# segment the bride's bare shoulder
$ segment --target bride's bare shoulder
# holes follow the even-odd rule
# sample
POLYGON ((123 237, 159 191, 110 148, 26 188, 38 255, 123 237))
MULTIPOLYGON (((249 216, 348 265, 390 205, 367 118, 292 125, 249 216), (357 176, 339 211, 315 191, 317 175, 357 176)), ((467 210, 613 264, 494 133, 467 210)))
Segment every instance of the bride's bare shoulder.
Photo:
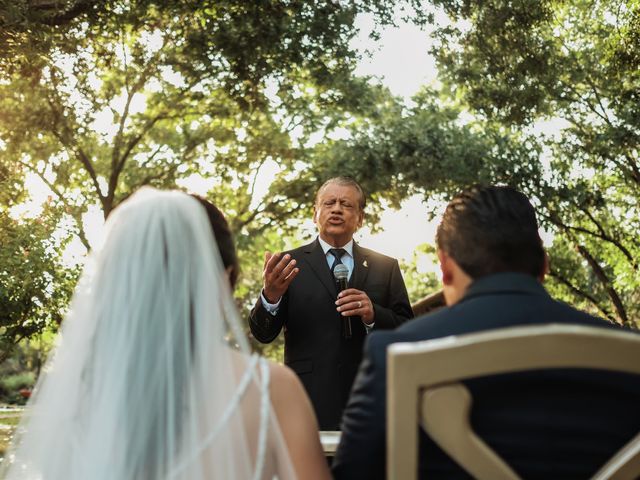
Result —
MULTIPOLYGON (((271 388, 270 389, 272 399, 277 398, 286 398, 292 395, 306 397, 303 386, 294 372, 286 366, 267 360, 269 368, 269 372, 271 388)), ((237 376, 241 376, 249 364, 250 357, 238 351, 232 350, 231 356, 235 371, 237 376)))
POLYGON ((285 366, 269 361, 269 367, 271 379, 271 396, 273 401, 280 398, 284 399, 293 396, 307 398, 303 387, 297 376, 292 370, 285 366))
POLYGON ((270 392, 271 401, 293 464, 297 477, 312 480, 329 480, 330 476, 326 460, 323 453, 319 438, 317 421, 310 401, 297 375, 288 367, 270 362, 271 387, 270 392))

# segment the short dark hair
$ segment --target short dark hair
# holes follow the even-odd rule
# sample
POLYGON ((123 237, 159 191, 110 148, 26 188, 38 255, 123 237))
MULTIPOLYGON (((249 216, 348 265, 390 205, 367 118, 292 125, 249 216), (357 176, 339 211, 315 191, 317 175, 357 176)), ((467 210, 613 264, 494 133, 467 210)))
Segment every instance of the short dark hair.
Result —
POLYGON ((349 186, 355 188, 359 192, 360 198, 359 204, 360 210, 364 210, 366 203, 366 198, 363 190, 356 180, 351 177, 345 176, 337 176, 329 179, 323 183, 321 187, 317 190, 315 199, 315 203, 317 204, 319 196, 322 190, 330 184, 337 184, 343 186, 349 186))
POLYGON ((232 232, 223 214, 214 204, 200 196, 193 194, 192 197, 199 201, 206 211, 225 269, 232 266, 229 277, 232 289, 235 287, 239 273, 239 265, 232 232))
POLYGON ((543 271, 545 263, 545 255, 534 209, 526 196, 513 188, 505 186, 475 186, 456 195, 447 206, 441 222, 437 229, 436 240, 437 247, 454 259, 465 272, 474 279, 487 275, 500 272, 519 272, 538 277, 543 271))

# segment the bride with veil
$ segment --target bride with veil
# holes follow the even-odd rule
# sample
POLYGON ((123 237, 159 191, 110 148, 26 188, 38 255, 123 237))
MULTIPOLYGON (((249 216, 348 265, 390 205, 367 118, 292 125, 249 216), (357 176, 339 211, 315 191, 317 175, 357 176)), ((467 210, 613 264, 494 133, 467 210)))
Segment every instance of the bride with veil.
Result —
POLYGON ((260 479, 329 478, 328 468, 319 443, 317 425, 309 400, 293 372, 251 354, 230 292, 238 264, 226 221, 214 206, 181 192, 143 188, 119 206, 107 220, 105 243, 90 256, 59 337, 59 342, 38 382, 5 462, 2 478, 55 480, 94 479, 260 479))

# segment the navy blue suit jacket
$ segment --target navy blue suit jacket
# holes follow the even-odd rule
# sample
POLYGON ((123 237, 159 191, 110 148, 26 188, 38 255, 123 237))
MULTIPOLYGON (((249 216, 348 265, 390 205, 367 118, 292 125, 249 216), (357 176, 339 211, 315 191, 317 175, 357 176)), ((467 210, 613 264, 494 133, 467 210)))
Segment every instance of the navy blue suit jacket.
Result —
MULTIPOLYGON (((640 380, 637 376, 581 370, 549 370, 487 377, 465 382, 474 399, 471 422, 476 432, 524 478, 588 478, 640 429, 640 380)), ((404 341, 415 341, 521 325, 552 323, 587 325, 608 328, 619 328, 552 299, 537 280, 527 275, 506 273, 493 275, 476 280, 458 304, 406 323, 396 331, 375 333, 369 336, 365 348, 364 358, 343 416, 342 437, 333 465, 335 479, 384 479, 386 466, 386 350, 389 344, 404 341)), ((471 478, 421 431, 420 436, 420 478, 471 478)))

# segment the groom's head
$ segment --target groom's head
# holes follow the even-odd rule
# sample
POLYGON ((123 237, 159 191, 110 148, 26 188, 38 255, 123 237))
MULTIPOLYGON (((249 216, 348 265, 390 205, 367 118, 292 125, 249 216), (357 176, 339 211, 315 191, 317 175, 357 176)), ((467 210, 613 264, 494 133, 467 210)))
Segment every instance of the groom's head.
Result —
POLYGON ((442 270, 445 295, 448 304, 455 303, 464 293, 469 283, 478 278, 495 273, 506 272, 523 273, 541 279, 546 271, 546 258, 541 239, 538 232, 538 225, 533 207, 525 195, 510 187, 502 186, 494 186, 482 187, 476 186, 455 196, 447 206, 436 234, 436 242, 442 270))

